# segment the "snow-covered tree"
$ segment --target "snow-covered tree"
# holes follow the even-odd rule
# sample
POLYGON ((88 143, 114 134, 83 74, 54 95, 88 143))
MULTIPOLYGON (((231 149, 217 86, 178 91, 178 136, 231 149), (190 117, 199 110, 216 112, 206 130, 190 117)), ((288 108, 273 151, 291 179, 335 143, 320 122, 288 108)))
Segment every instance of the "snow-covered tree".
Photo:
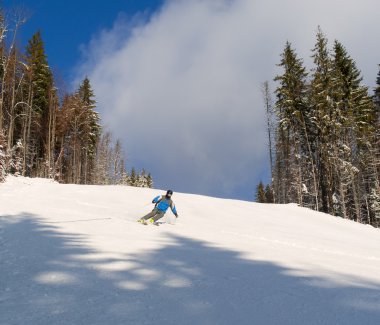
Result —
POLYGON ((6 156, 5 143, 5 139, 4 135, 2 131, 0 131, 0 183, 3 182, 4 182, 6 175, 6 156))
POLYGON ((134 167, 132 167, 131 172, 129 178, 129 183, 130 181, 129 185, 132 186, 137 186, 137 184, 138 176, 134 167))
POLYGON ((276 108, 278 119, 278 126, 276 132, 276 149, 274 174, 272 185, 277 203, 293 202, 332 214, 362 222, 374 224, 376 219, 377 195, 380 189, 380 71, 377 80, 377 85, 373 99, 369 95, 368 88, 362 82, 362 76, 354 61, 340 42, 335 41, 331 52, 328 46, 328 40, 319 27, 316 43, 312 55, 314 66, 310 74, 310 82, 307 78, 308 74, 288 42, 286 45, 279 66, 283 69, 283 73, 274 79, 278 82, 276 108))
POLYGON ((20 176, 22 175, 23 161, 22 150, 23 152, 23 145, 21 141, 22 140, 18 140, 15 146, 14 145, 11 151, 11 157, 10 162, 8 168, 10 173, 16 176, 20 176))
POLYGON ((371 187, 370 193, 368 197, 370 212, 376 220, 377 224, 378 223, 380 222, 380 187, 377 188, 373 187, 372 189, 371 187))
MULTIPOLYGON (((6 15, 0 7, 0 130, 4 141, 1 145, 1 173, 11 173, 34 177, 50 177, 66 183, 95 184, 118 184, 130 182, 130 177, 125 170, 123 154, 120 141, 113 143, 110 134, 101 134, 100 116, 96 111, 95 95, 87 76, 74 93, 65 93, 61 88, 57 89, 53 74, 49 66, 44 44, 40 31, 37 32, 30 38, 24 52, 17 47, 16 36, 18 29, 25 21, 23 13, 18 11, 11 22, 7 21, 14 15, 6 15)), ((149 186, 146 175, 141 178, 142 186, 149 186)))
POLYGON ((275 106, 279 122, 277 130, 275 176, 274 190, 276 197, 275 201, 280 203, 295 202, 302 204, 306 199, 303 194, 302 187, 305 182, 311 182, 310 187, 314 189, 315 202, 314 206, 318 207, 318 196, 314 163, 314 157, 311 148, 310 138, 312 133, 310 119, 310 114, 308 104, 308 86, 306 81, 307 73, 302 61, 297 56, 294 49, 292 49, 291 45, 288 41, 285 46, 279 66, 283 69, 283 73, 274 78, 279 84, 276 90, 277 101, 275 106), (313 178, 309 177, 311 169, 313 178))
POLYGON ((42 163, 46 157, 48 146, 47 146, 49 126, 49 115, 51 111, 50 106, 54 91, 53 80, 52 73, 48 64, 44 43, 42 39, 41 32, 37 31, 29 41, 26 50, 26 63, 28 67, 31 89, 27 90, 31 92, 32 114, 32 128, 30 129, 31 135, 31 147, 35 152, 35 158, 32 163, 37 176, 44 176, 42 163))
POLYGON ((268 80, 262 84, 262 93, 265 107, 267 123, 268 144, 270 165, 271 175, 273 181, 274 167, 274 145, 275 123, 275 111, 273 107, 273 102, 268 80))
POLYGON ((96 151, 97 146, 101 133, 100 118, 99 114, 95 110, 96 106, 96 102, 94 93, 91 87, 90 80, 86 77, 83 81, 79 88, 78 92, 83 105, 81 110, 85 111, 85 131, 82 136, 83 148, 83 172, 84 176, 83 179, 83 183, 87 184, 92 182, 95 165, 96 151))
POLYGON ((334 120, 334 103, 332 93, 333 80, 332 77, 332 62, 329 51, 327 39, 319 27, 317 35, 317 40, 314 48, 312 57, 314 61, 314 67, 312 75, 310 100, 311 108, 311 119, 314 123, 316 137, 313 138, 313 144, 316 148, 316 163, 319 173, 319 187, 321 202, 321 210, 327 213, 331 213, 333 208, 333 195, 334 191, 332 187, 331 156, 332 155, 331 148, 334 138, 333 126, 334 120))
POLYGON ((147 180, 147 187, 149 188, 153 188, 154 184, 153 179, 150 173, 149 172, 146 178, 147 180))
POLYGON ((147 180, 147 176, 145 171, 144 168, 138 176, 137 179, 136 186, 139 187, 145 188, 148 187, 147 180))

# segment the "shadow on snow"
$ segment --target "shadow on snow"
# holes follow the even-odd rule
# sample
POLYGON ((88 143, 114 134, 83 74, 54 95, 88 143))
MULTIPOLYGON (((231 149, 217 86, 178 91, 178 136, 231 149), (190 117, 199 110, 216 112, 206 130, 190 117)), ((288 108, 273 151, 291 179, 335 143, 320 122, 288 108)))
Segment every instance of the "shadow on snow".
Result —
MULTIPOLYGON (((291 271, 275 264, 246 260, 237 252, 213 247, 204 242, 170 235, 171 243, 157 250, 115 258, 109 258, 86 246, 87 237, 59 232, 55 226, 44 224, 36 215, 24 214, 16 216, 0 216, 0 324, 293 324, 380 324, 380 297, 378 284, 366 284, 347 286, 338 285, 319 278, 288 275, 291 271)), ((127 237, 124 245, 129 245, 127 237)))

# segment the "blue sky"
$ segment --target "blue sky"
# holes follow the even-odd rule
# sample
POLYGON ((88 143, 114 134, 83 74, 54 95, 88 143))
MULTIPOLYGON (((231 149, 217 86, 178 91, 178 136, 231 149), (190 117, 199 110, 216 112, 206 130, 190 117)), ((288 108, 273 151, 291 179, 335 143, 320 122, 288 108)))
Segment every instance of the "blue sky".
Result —
MULTIPOLYGON (((61 74, 73 90, 86 75, 91 79, 103 125, 122 141, 127 155, 127 167, 144 168, 152 173, 157 188, 222 197, 253 200, 255 188, 259 181, 269 182, 268 155, 265 118, 261 90, 262 83, 268 80, 273 91, 274 87, 273 78, 280 73, 277 66, 286 41, 290 41, 308 68, 312 68, 311 50, 314 46, 317 29, 320 24, 331 44, 336 39, 343 43, 363 74, 365 84, 371 87, 375 84, 380 55, 380 45, 376 42, 380 1, 374 0, 324 0, 314 1, 290 0, 185 0, 63 1, 27 0, 22 3, 32 12, 30 19, 23 27, 20 40, 24 44, 39 28, 42 32, 50 65, 61 74)), ((6 7, 14 6, 14 1, 2 1, 6 7)))
POLYGON ((110 28, 120 13, 132 18, 138 13, 142 13, 148 16, 159 8, 162 4, 162 0, 112 0, 108 1, 92 0, 25 0, 15 1, 3 0, 2 3, 6 9, 20 7, 25 9, 29 18, 20 31, 19 40, 24 47, 27 42, 37 30, 41 30, 43 38, 45 42, 46 52, 48 56, 49 64, 60 71, 67 80, 72 72, 72 68, 78 61, 80 57, 80 46, 89 42, 92 36, 104 29, 110 28))

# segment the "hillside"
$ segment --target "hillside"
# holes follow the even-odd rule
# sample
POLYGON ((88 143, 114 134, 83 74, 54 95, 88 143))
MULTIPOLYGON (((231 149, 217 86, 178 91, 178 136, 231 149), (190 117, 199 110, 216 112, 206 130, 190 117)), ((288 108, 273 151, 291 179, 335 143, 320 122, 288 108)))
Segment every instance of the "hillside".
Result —
POLYGON ((152 198, 164 191, 129 187, 62 185, 47 180, 9 177, 6 183, 0 185, 0 324, 288 324, 380 324, 380 231, 374 228, 309 210, 292 205, 266 205, 241 201, 220 199, 188 194, 174 193, 173 198, 180 217, 176 222, 169 210, 164 221, 171 222, 158 227, 140 225, 134 220, 150 211, 152 198))

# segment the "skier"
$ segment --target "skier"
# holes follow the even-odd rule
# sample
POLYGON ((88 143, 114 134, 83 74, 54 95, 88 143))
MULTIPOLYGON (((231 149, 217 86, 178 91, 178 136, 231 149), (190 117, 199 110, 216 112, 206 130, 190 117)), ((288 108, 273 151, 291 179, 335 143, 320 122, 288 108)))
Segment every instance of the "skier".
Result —
POLYGON ((167 190, 166 195, 158 196, 153 199, 152 203, 156 204, 155 205, 154 209, 149 213, 143 217, 138 220, 138 222, 146 225, 148 220, 151 224, 153 224, 157 225, 157 223, 156 222, 164 216, 168 208, 170 207, 172 211, 176 218, 178 218, 178 214, 175 207, 174 203, 171 198, 173 194, 173 190, 167 190))

